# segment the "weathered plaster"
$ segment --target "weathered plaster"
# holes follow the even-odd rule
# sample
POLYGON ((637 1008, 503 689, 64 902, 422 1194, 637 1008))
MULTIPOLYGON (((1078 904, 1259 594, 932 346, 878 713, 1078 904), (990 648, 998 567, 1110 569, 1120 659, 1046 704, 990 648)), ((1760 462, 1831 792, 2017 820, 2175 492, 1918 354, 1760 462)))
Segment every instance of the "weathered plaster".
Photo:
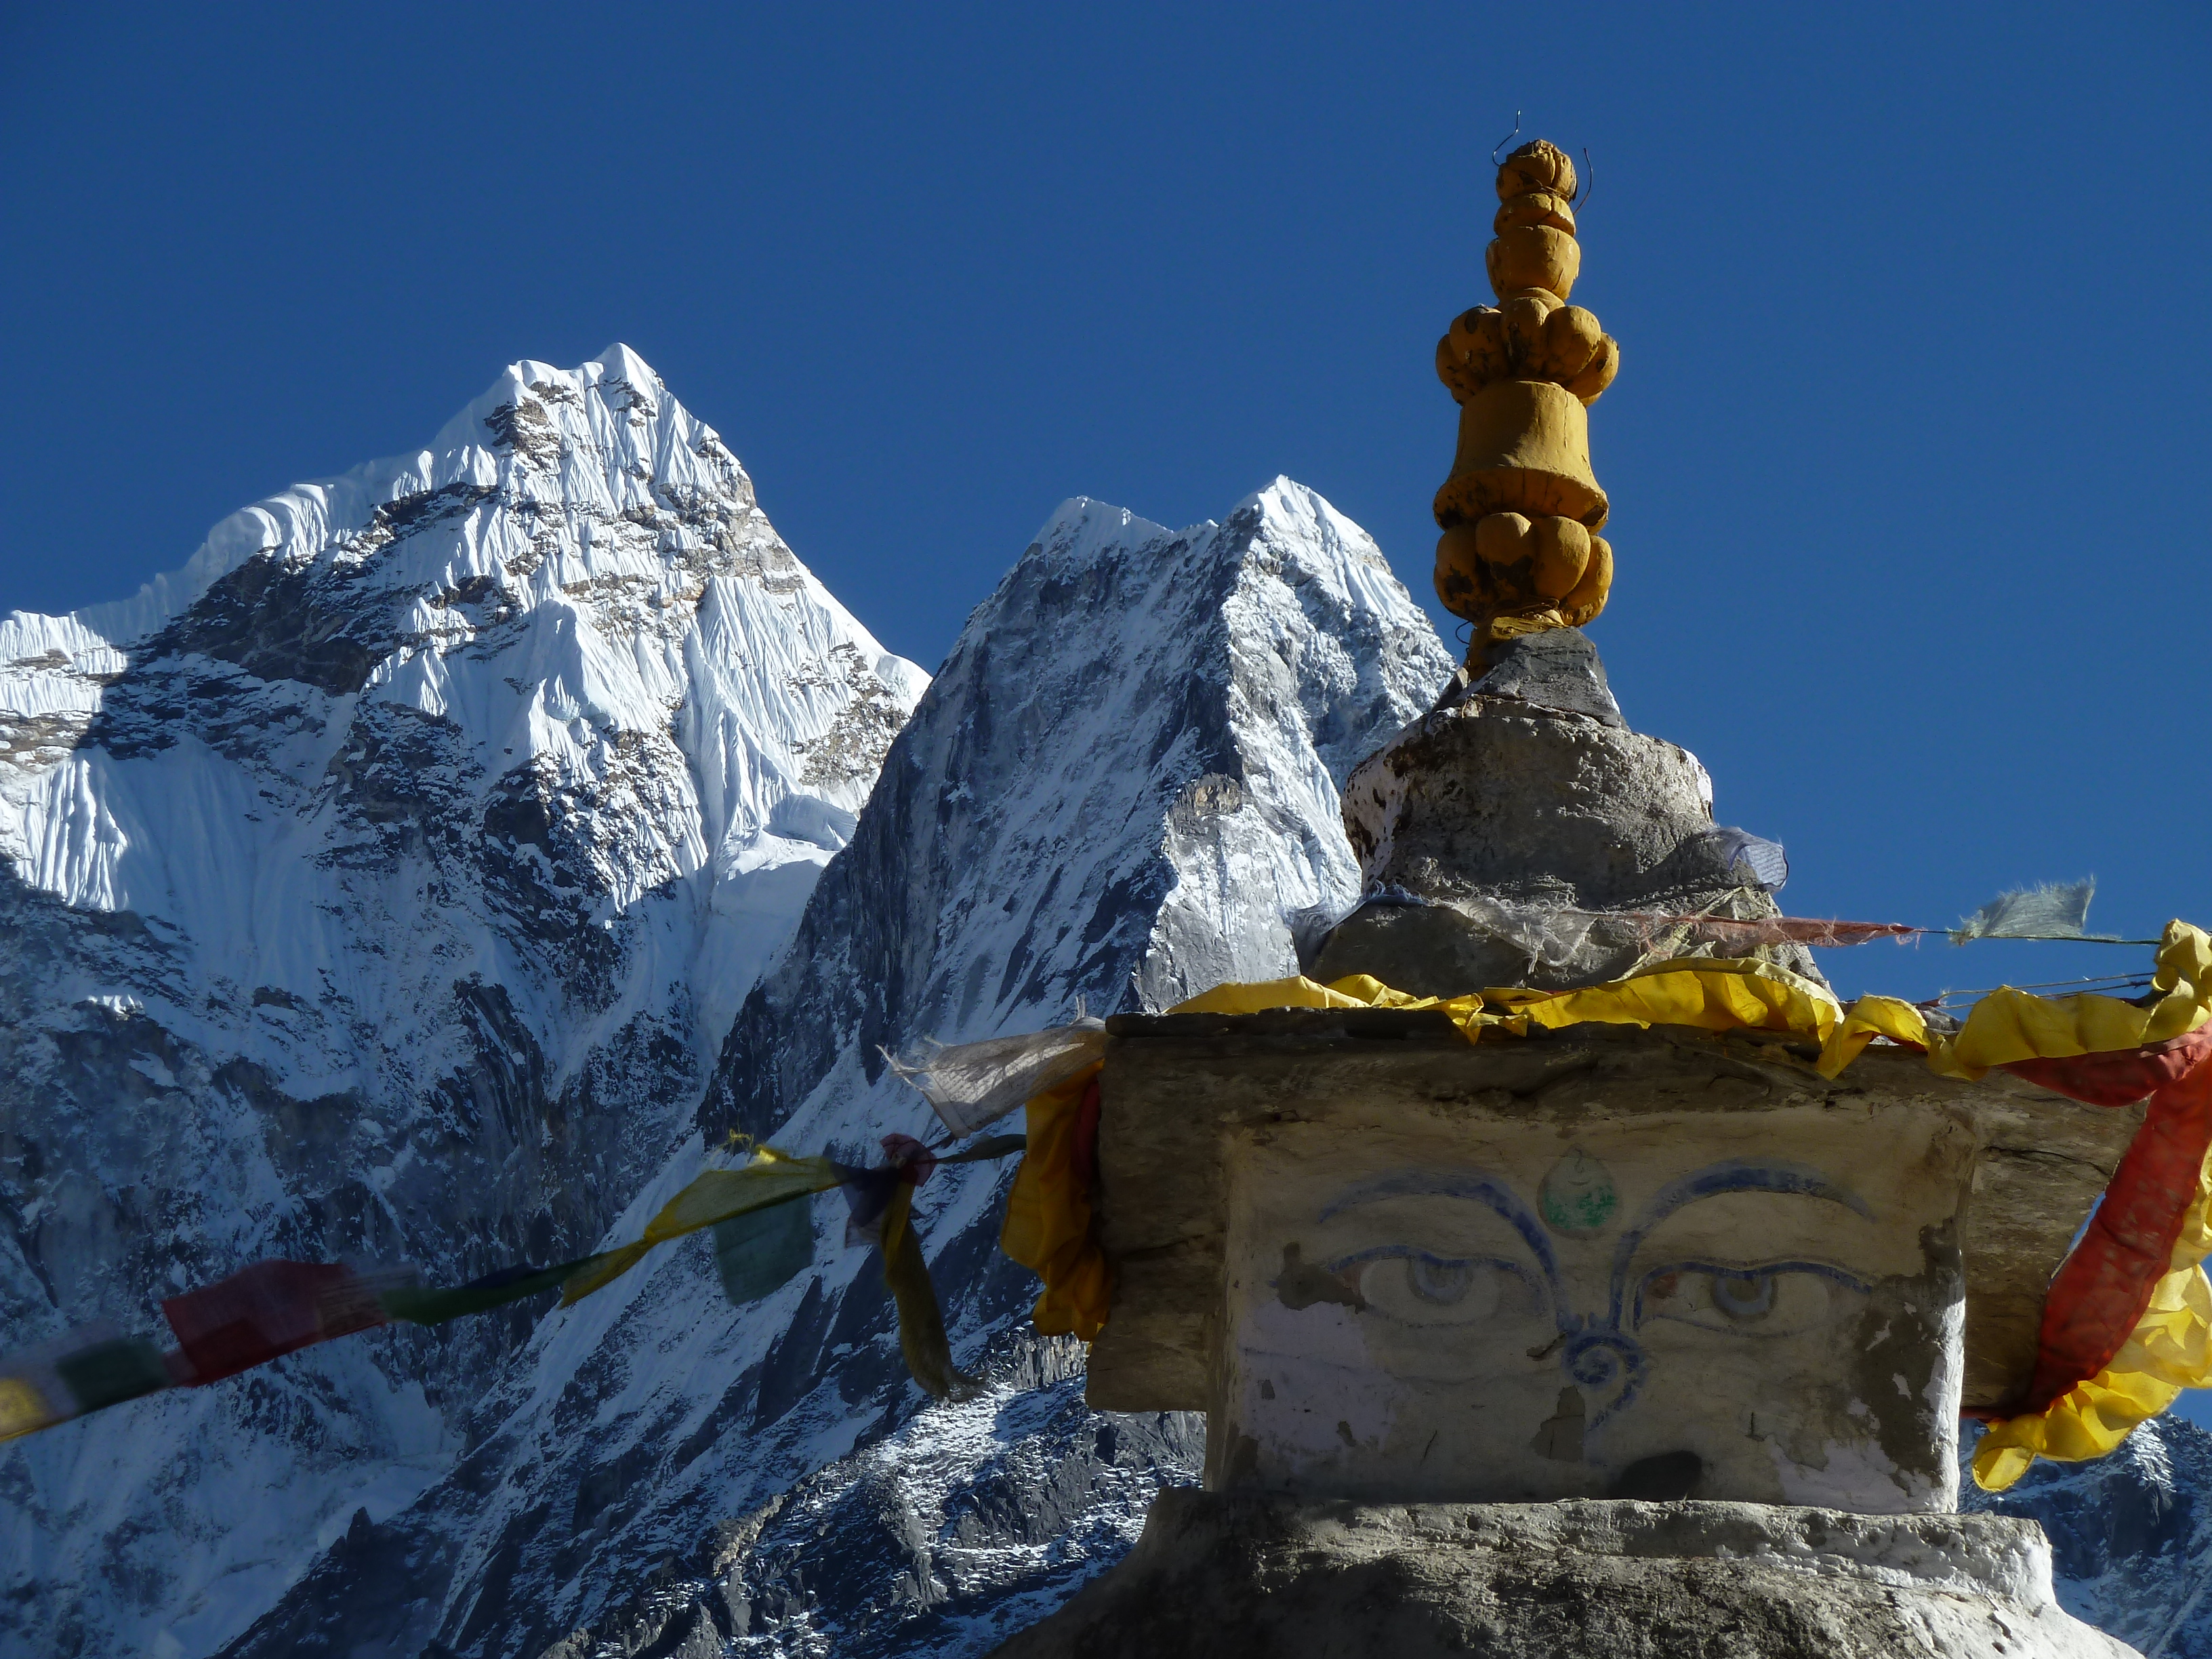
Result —
POLYGON ((1134 1553, 1054 1614, 1000 1647, 994 1659, 1342 1659, 1353 1655, 1424 1659, 1480 1654, 1493 1659, 1616 1659, 1665 1655, 1759 1656, 1761 1659, 1887 1659, 1911 1654, 1972 1659, 2124 1659, 2134 1650, 2066 1615, 2052 1596, 2049 1546, 2034 1523, 1990 1516, 1864 1516, 1828 1510, 1719 1503, 1566 1502, 1532 1505, 1307 1503, 1279 1495, 1180 1490, 1163 1493, 1134 1553))
MULTIPOLYGON (((1942 1416, 1938 1400, 1998 1407, 2025 1386, 2033 1359, 2044 1287, 2138 1121, 2141 1110, 2094 1110, 1998 1074, 1977 1085, 1933 1076, 1917 1054, 1875 1048, 1832 1081, 1813 1073, 1807 1051, 1769 1037, 1603 1027, 1469 1045, 1438 1014, 1285 1010, 1260 1016, 1121 1017, 1112 1021, 1099 1142, 1098 1228, 1115 1277, 1113 1312, 1090 1358, 1091 1398, 1107 1409, 1210 1409, 1218 1395, 1233 1145, 1304 1124, 1319 1128, 1323 1164, 1341 1171, 1344 1148, 1399 1146, 1399 1162, 1492 1165, 1486 1137, 1541 1127, 1551 1152, 1519 1173, 1522 1199, 1553 1216, 1563 1263, 1589 1238, 1577 1206, 1599 1197, 1571 1155, 1601 1128, 1641 1118, 1771 1119, 1762 1152, 1802 1160, 1778 1112, 1847 1124, 1891 1107, 1958 1118, 1976 1149, 1970 1192, 1954 1233, 1966 1306, 1904 1299, 1913 1320, 1947 1322, 1963 1331, 1964 1376, 1924 1363, 1929 1352, 1954 1352, 1954 1337, 1909 1334, 1921 1363, 1886 1349, 1838 1359, 1851 1388, 1836 1408, 1942 1416), (1910 1407, 1894 1378, 1923 1401, 1910 1407)), ((1913 1277, 1916 1259, 1951 1247, 1905 1235, 1864 1270, 1913 1277)), ((1293 1228, 1262 1266, 1281 1276, 1280 1244, 1298 1243, 1302 1269, 1325 1267, 1316 1242, 1293 1228)), ((1526 1441, 1559 1412, 1565 1377, 1555 1369, 1526 1441)), ((1707 1200, 1716 1219, 1737 1211, 1759 1227, 1756 1194, 1707 1200)), ((1607 1164, 1620 1207, 1644 1201, 1607 1164)), ((1747 1402, 1731 1434, 1748 1437, 1759 1404, 1747 1402)), ((1860 1350, 1882 1334, 1879 1322, 1859 1333, 1860 1350)), ((1863 1228, 1844 1208, 1820 1206, 1863 1228)))
POLYGON ((1219 1375, 1210 1414, 1210 1480, 1319 1496, 1504 1500, 1615 1494, 1625 1481, 1652 1495, 1820 1502, 1875 1513, 1951 1507, 1962 1289, 1954 1231, 1975 1144, 1963 1113, 1914 1104, 1642 1114, 1601 1097, 1578 1099, 1568 1121, 1480 1121, 1407 1109, 1350 1134, 1341 1122, 1255 1126, 1223 1145, 1228 1188, 1219 1375))

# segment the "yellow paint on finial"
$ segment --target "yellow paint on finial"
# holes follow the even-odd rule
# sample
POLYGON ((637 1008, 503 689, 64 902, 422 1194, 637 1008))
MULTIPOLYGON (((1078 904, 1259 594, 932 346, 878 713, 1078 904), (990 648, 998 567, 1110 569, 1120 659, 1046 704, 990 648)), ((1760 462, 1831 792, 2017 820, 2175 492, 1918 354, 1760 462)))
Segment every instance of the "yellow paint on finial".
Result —
POLYGON ((1437 373, 1462 409, 1457 455, 1434 506, 1442 529, 1434 580, 1444 606, 1476 625, 1471 662, 1493 638, 1589 622, 1604 608, 1613 576, 1612 548, 1596 532, 1606 523, 1609 504, 1589 465, 1586 410, 1615 378, 1619 348, 1588 310, 1566 303, 1580 271, 1580 249, 1572 204, 1580 185, 1571 158, 1540 138, 1518 147, 1498 167, 1498 208, 1485 261, 1498 305, 1475 307, 1455 319, 1437 348, 1437 373))

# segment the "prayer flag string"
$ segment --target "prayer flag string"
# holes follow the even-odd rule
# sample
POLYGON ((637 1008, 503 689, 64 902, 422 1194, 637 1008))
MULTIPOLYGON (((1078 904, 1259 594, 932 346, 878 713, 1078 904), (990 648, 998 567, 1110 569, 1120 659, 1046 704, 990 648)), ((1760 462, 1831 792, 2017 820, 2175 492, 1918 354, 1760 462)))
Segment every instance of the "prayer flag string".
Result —
MULTIPOLYGON (((632 1242, 552 1266, 513 1265, 452 1288, 423 1287, 411 1271, 364 1271, 343 1264, 265 1261, 161 1304, 174 1348, 100 1320, 0 1361, 0 1441, 26 1435, 169 1388, 207 1386, 308 1346, 395 1322, 434 1326, 557 1290, 565 1308, 610 1285, 661 1243, 708 1228, 724 1295, 738 1306, 769 1296, 812 1264, 814 1237, 805 1200, 836 1188, 847 1200, 846 1241, 878 1252, 909 1374, 933 1398, 964 1398, 977 1384, 955 1365, 913 1212, 913 1194, 940 1165, 1025 1154, 1009 1197, 1001 1247, 1045 1280, 1034 1316, 1041 1329, 1095 1337, 1109 1310, 1111 1277, 1091 1224, 1105 1023, 1081 1016, 1069 1027, 951 1048, 936 1045, 892 1068, 928 1098, 949 1133, 935 1148, 903 1134, 882 1138, 886 1163, 866 1169, 761 1146, 743 1166, 706 1169, 664 1205, 632 1242), (1030 1134, 986 1136, 956 1153, 941 1150, 1025 1104, 1030 1134)), ((2154 1107, 2114 1182, 2103 1230, 2094 1224, 2055 1279, 2046 1308, 2042 1360, 2029 1396, 1984 1439, 1975 1473, 1985 1486, 2007 1485, 2038 1455, 2097 1455, 2185 1387, 2212 1384, 2212 1290, 2197 1263, 2212 1246, 2212 1035, 2199 1031, 2212 1005, 2212 941, 2178 922, 2163 937, 2149 997, 2126 1002, 2088 994, 2050 1000, 2006 987, 1981 998, 1954 1035, 1933 1029, 1921 1006, 1869 996, 1843 1008, 1821 984, 1755 958, 1675 957, 1609 984, 1564 992, 1493 989, 1453 1000, 1413 999, 1359 975, 1326 988, 1302 979, 1218 988, 1175 1011, 1231 1013, 1285 1006, 1439 1007, 1472 1039, 1594 1020, 1791 1031, 1819 1043, 1820 1072, 1832 1077, 1876 1037, 1923 1048, 1936 1071, 1971 1079, 1998 1066, 2096 1104, 2143 1081, 2154 1107)), ((2003 895, 1954 929, 1802 919, 1605 913, 1603 919, 1716 944, 1841 945, 1945 932, 1957 943, 1988 939, 2136 943, 2085 933, 2091 882, 2003 895)))
POLYGON ((610 1284, 659 1243, 713 1227, 716 1268, 726 1298, 738 1306, 761 1300, 812 1265, 814 1237, 805 1200, 833 1188, 865 1194, 871 1218, 847 1238, 877 1249, 896 1312, 902 1350, 915 1382, 935 1398, 963 1397, 975 1382, 956 1368, 912 1210, 912 1194, 941 1164, 998 1159, 1024 1150, 1025 1136, 993 1135, 951 1155, 933 1152, 908 1136, 884 1136, 885 1165, 864 1170, 762 1146, 744 1166, 704 1170, 657 1212, 637 1241, 550 1267, 511 1266, 449 1289, 422 1286, 410 1270, 362 1271, 343 1264, 265 1261, 161 1304, 174 1348, 100 1320, 0 1361, 0 1440, 12 1439, 169 1388, 207 1386, 320 1342, 396 1322, 432 1327, 559 1289, 567 1307, 610 1284))

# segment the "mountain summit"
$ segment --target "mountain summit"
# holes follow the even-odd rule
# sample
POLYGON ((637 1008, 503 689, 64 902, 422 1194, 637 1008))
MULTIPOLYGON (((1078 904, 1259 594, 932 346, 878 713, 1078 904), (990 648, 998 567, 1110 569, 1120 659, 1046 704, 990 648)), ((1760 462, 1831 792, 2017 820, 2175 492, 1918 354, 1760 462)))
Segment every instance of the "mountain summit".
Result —
MULTIPOLYGON (((886 1131, 933 1134, 928 1107, 885 1068, 880 1050, 1032 1029, 1073 1013, 1160 1006, 1226 977, 1271 977, 1297 970, 1295 933, 1312 913, 1340 914, 1358 895, 1337 791, 1350 766, 1427 705, 1454 665, 1367 536, 1312 492, 1280 478, 1214 522, 1176 532, 1093 501, 1065 503, 976 612, 888 755, 850 842, 823 873, 790 945, 755 987, 730 1030, 699 1115, 710 1141, 735 1127, 792 1149, 857 1157, 886 1131)), ((1127 1548, 1158 1486, 1195 1478, 1194 1420, 1094 1414, 1083 1404, 1080 1346, 1036 1337, 1026 1317, 1036 1283, 998 1252, 1005 1167, 945 1167, 917 1195, 915 1212, 960 1364, 988 1380, 981 1399, 932 1406, 908 1381, 874 1256, 842 1248, 842 1206, 817 1200, 816 1268, 752 1308, 729 1307, 704 1244, 665 1250, 585 1304, 549 1316, 471 1420, 468 1458, 399 1515, 359 1523, 234 1652, 517 1656, 744 1651, 854 1655, 979 1652, 1052 1607, 1127 1548)), ((675 1152, 630 1208, 636 1224, 696 1170, 696 1142, 675 1152)))
MULTIPOLYGON (((759 509, 743 468, 635 355, 619 346, 572 371, 520 362, 420 452, 287 490, 225 520, 183 571, 118 604, 0 624, 0 1345, 15 1348, 94 1316, 158 1329, 157 1300, 264 1257, 414 1261, 447 1284, 526 1257, 555 1261, 587 1250, 684 1139, 724 1030, 839 848, 927 676, 884 649, 793 557, 759 509)), ((209 1389, 173 1391, 0 1453, 0 1649, 18 1653, 206 1654, 237 1635, 356 1518, 386 1516, 441 1479, 465 1446, 460 1416, 529 1333, 526 1316, 335 1343, 209 1389)))
MULTIPOLYGON (((1356 896, 1337 794, 1349 767, 1428 702, 1451 663, 1369 538, 1309 490, 1279 479, 1215 523, 1176 532, 1087 500, 1063 506, 969 623, 938 686, 870 638, 775 536, 735 457, 620 346, 572 371, 519 363, 422 451, 288 490, 224 520, 184 570, 116 605, 0 622, 0 1346, 20 1347, 94 1317, 159 1330, 159 1300, 265 1257, 417 1263, 436 1283, 578 1255, 643 1216, 697 1168, 702 1135, 739 1127, 851 1153, 927 1115, 878 1052, 1176 999, 1218 979, 1291 971, 1298 933, 1356 896)), ((1000 1170, 969 1165, 933 1182, 919 1212, 963 1361, 990 1375, 989 1406, 926 1407, 900 1371, 886 1297, 822 1206, 816 1270, 749 1310, 721 1301, 703 1244, 671 1251, 587 1304, 381 1332, 305 1351, 222 1384, 150 1397, 0 1452, 0 1653, 584 1652, 598 1631, 669 1627, 793 1648, 959 1649, 1048 1607, 1127 1546, 1150 1492, 1190 1473, 1189 1425, 1097 1419, 1080 1403, 1080 1352, 1027 1331, 1028 1280, 994 1249, 1000 1170)))

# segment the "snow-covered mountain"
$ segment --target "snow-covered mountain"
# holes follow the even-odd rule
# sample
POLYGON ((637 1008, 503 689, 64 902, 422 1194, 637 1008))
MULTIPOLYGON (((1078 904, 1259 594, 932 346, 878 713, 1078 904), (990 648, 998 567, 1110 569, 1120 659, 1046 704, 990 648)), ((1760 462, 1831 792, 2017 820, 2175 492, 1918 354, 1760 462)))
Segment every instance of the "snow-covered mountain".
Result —
MULTIPOLYGON (((2100 1461, 2078 1464, 2039 1463, 2014 1487, 2002 1494, 1981 1494, 1969 1479, 1962 1480, 1962 1505, 2038 1520, 2051 1540, 2057 1595, 2069 1612, 2137 1648, 2148 1659, 2212 1659, 2212 1433, 2171 1413, 2140 1426, 2118 1449, 2100 1461)), ((1971 1458, 1971 1436, 1961 1456, 1971 1458)))
MULTIPOLYGON (((734 459, 620 347, 572 372, 522 363, 418 453, 289 490, 226 520, 185 568, 120 605, 0 623, 0 1346, 20 1346, 96 1316, 158 1330, 158 1299, 266 1255, 416 1261, 447 1282, 521 1258, 558 1259, 635 1223, 697 1167, 702 1136, 738 1125, 856 1150, 927 1109, 884 1074, 876 1047, 1030 1026, 1071 1008, 1155 1006, 1224 976, 1285 972, 1301 920, 1343 907, 1357 883, 1335 798, 1346 769, 1431 697, 1449 661, 1364 532, 1286 480, 1180 536, 1090 501, 1065 507, 975 618, 885 775, 877 775, 927 678, 882 650, 775 537, 734 459)), ((1080 1403, 1079 1350, 1027 1332, 1028 1283, 994 1249, 1000 1168, 942 1175, 921 1212, 962 1357, 994 1379, 984 1400, 924 1410, 901 1372, 869 1257, 840 1250, 824 1205, 820 1272, 743 1315, 720 1302, 696 1241, 565 1315, 536 1304, 428 1331, 390 1330, 306 1352, 219 1386, 151 1398, 0 1450, 0 1653, 590 1651, 578 1627, 698 1622, 780 1649, 972 1646, 992 1625, 1026 1621, 1127 1546, 1158 1481, 1188 1477, 1196 1450, 1189 1422, 1095 1419, 1080 1403)))
MULTIPOLYGON (((790 555, 734 458, 635 355, 618 346, 574 371, 519 363, 422 452, 293 489, 224 520, 184 570, 119 605, 0 622, 0 1347, 16 1347, 95 1316, 156 1331, 158 1299, 269 1255, 416 1261, 447 1283, 525 1257, 555 1260, 587 1249, 681 1143, 732 1016, 844 839, 927 676, 885 651, 790 555)), ((334 1343, 209 1389, 173 1392, 0 1449, 0 1652, 204 1655, 242 1632, 360 1515, 387 1516, 442 1480, 468 1445, 464 1416, 530 1332, 525 1313, 334 1343)))
MULTIPOLYGON (((884 1068, 878 1047, 1030 1028, 1073 1012, 1157 1005, 1227 975, 1276 975, 1295 967, 1291 927, 1302 911, 1347 905, 1358 879, 1339 823, 1336 787, 1351 765, 1432 698, 1452 664, 1366 537, 1309 491, 1279 480, 1227 517, 1178 534, 1088 501, 1068 503, 980 609, 890 752, 851 843, 829 866, 793 942, 735 1021, 701 1115, 710 1139, 736 1125, 798 1149, 867 1148, 885 1130, 926 1131, 927 1106, 884 1068)), ((507 1655, 762 1651, 850 1655, 978 1651, 1050 1606, 1127 1547, 1159 1482, 1193 1478, 1197 1431, 1188 1419, 1098 1417, 1080 1403, 1079 1349, 1035 1338, 1024 1318, 1035 1284, 995 1249, 1005 1168, 964 1166, 923 1188, 918 1212, 960 1361, 993 1378, 981 1400, 931 1407, 904 1377, 872 1257, 842 1248, 836 1200, 817 1202, 817 1271, 744 1311, 720 1301, 705 1243, 673 1248, 578 1308, 551 1315, 469 1425, 471 1450, 450 1475, 397 1515, 365 1516, 234 1652, 507 1655)), ((631 1208, 635 1222, 696 1168, 696 1144, 676 1154, 631 1208)))

